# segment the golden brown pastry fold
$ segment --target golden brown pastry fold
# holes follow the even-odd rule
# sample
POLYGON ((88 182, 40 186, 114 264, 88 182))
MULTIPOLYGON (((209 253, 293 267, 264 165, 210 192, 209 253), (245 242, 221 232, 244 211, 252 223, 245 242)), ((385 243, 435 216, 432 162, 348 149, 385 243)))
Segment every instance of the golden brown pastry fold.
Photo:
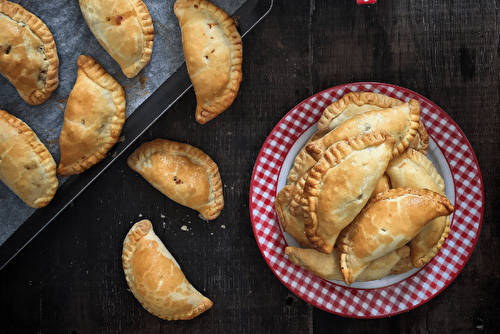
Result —
POLYGON ((174 11, 179 21, 182 35, 182 43, 188 72, 196 94, 197 104, 195 116, 197 121, 203 124, 214 118, 228 108, 233 102, 238 92, 242 77, 242 41, 233 20, 226 12, 209 1, 201 0, 177 0, 174 5, 174 11))
POLYGON ((88 56, 80 55, 78 59, 78 70, 77 79, 67 101, 63 125, 60 136, 61 160, 57 170, 58 175, 65 176, 81 173, 102 160, 118 140, 126 118, 126 111, 125 92, 118 82, 101 67, 95 60, 88 56))
POLYGON ((59 84, 58 73, 59 61, 54 39, 48 27, 36 16, 17 4, 4 0, 0 0, 0 73, 14 85, 22 99, 28 103, 34 105, 40 104, 46 101, 59 84))
POLYGON ((159 318, 167 320, 189 320, 204 312, 212 307, 213 302, 195 289, 185 276, 176 260, 154 232, 150 221, 142 220, 132 226, 123 243, 122 262, 126 280, 131 292, 146 310, 159 318))
POLYGON ((34 208, 38 208, 46 206, 52 199, 56 192, 58 185, 58 181, 56 175, 56 165, 54 160, 50 153, 30 127, 21 120, 3 110, 0 109, 0 180, 4 182, 7 186, 28 205, 34 208))
POLYGON ((217 218, 224 206, 222 183, 217 164, 205 153, 201 150, 188 144, 171 141, 164 139, 156 139, 149 142, 144 143, 131 154, 127 161, 129 167, 143 176, 149 183, 168 197, 178 203, 198 211, 204 219, 211 220, 217 218))
POLYGON ((151 57, 153 47, 154 35, 154 29, 152 20, 148 10, 145 4, 142 0, 79 0, 80 9, 91 31, 102 46, 108 53, 119 65, 125 75, 129 78, 135 77, 148 63, 151 57))
POLYGON ((348 227, 343 230, 338 239, 337 246, 341 253, 341 269, 344 277, 344 281, 348 284, 354 282, 361 272, 373 261, 408 243, 427 223, 437 217, 450 215, 455 209, 447 198, 439 194, 426 189, 397 188, 378 195, 370 202, 366 206, 348 227))

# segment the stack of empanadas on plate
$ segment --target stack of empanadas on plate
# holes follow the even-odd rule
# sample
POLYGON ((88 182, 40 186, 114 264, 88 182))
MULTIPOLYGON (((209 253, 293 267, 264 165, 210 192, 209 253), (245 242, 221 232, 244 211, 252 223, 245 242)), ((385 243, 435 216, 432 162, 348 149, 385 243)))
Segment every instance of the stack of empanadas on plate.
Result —
POLYGON ((347 94, 325 109, 318 123, 318 130, 299 152, 289 173, 285 187, 280 190, 275 201, 275 207, 284 231, 294 237, 301 247, 286 247, 286 254, 292 262, 323 278, 344 281, 347 285, 357 281, 366 281, 380 279, 388 275, 399 274, 428 263, 439 251, 449 233, 450 215, 455 209, 444 193, 444 182, 426 155, 429 145, 429 138, 420 118, 420 105, 415 99, 404 102, 381 94, 356 92, 347 94))

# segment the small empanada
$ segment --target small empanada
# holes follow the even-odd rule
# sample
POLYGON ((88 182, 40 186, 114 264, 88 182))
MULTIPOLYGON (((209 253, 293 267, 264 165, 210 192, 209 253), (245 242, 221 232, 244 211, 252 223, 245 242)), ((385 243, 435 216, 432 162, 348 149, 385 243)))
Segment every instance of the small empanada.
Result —
POLYGON ((152 20, 148 10, 145 4, 142 0, 79 0, 80 9, 91 31, 102 46, 108 53, 119 65, 125 75, 129 78, 136 76, 148 63, 151 57, 153 47, 154 35, 154 29, 152 20))
POLYGON ((381 94, 370 92, 349 92, 341 98, 330 105, 324 110, 321 117, 318 122, 318 131, 328 131, 334 129, 341 123, 352 116, 363 113, 369 110, 375 110, 389 108, 403 104, 403 101, 381 94))
MULTIPOLYGON (((428 189, 445 196, 444 190, 445 186, 444 181, 435 168, 432 163, 425 155, 414 149, 409 148, 404 153, 391 161, 387 169, 387 173, 394 188, 407 187, 428 189)), ((450 220, 449 216, 442 216, 434 219, 425 226, 410 242, 411 256, 412 264, 416 267, 421 267, 432 259, 442 247, 450 231, 450 220)))
MULTIPOLYGON (((285 248, 285 253, 293 263, 302 267, 315 275, 325 279, 341 281, 344 279, 340 267, 340 252, 335 247, 330 254, 322 253, 310 248, 298 248, 289 246, 285 248)), ((382 257, 371 262, 356 279, 356 282, 363 282, 377 280, 384 278, 392 271, 394 267, 402 258, 401 254, 404 254, 405 248, 409 254, 408 245, 393 251, 382 257)))
POLYGON ((142 220, 132 226, 123 243, 122 262, 126 280, 131 292, 146 310, 152 314, 164 320, 189 320, 208 310, 213 306, 213 302, 196 290, 186 278, 179 265, 175 259, 155 233, 149 220, 142 220))
POLYGON ((34 105, 40 104, 46 101, 59 84, 58 73, 59 61, 55 41, 48 27, 36 16, 17 4, 4 0, 0 0, 0 73, 14 85, 22 99, 28 103, 34 105))
POLYGON ((305 184, 303 192, 302 206, 305 217, 305 234, 315 249, 328 254, 332 251, 339 233, 352 221, 365 205, 372 194, 379 180, 384 173, 393 153, 395 141, 392 136, 385 134, 367 134, 341 141, 329 147, 323 156, 311 170, 305 184))
POLYGON ((446 197, 426 189, 397 188, 378 195, 368 203, 358 216, 343 230, 338 238, 337 246, 341 253, 341 269, 344 277, 344 281, 348 284, 352 283, 371 262, 401 247, 410 241, 425 225, 436 217, 450 215, 455 209, 446 197))
POLYGON ((0 110, 0 179, 17 195, 28 205, 34 208, 38 208, 46 206, 52 199, 58 187, 58 180, 56 176, 56 164, 51 154, 28 125, 19 119, 3 110, 0 110))
POLYGON ((386 132, 396 139, 396 144, 394 150, 394 156, 397 156, 405 150, 416 135, 420 120, 420 105, 418 101, 413 99, 408 102, 391 108, 376 110, 368 110, 361 114, 355 115, 345 120, 334 129, 317 140, 306 145, 307 150, 315 160, 318 160, 326 149, 337 141, 362 134, 386 132))
POLYGON ((224 204, 222 184, 217 164, 205 153, 201 150, 188 144, 171 141, 164 139, 157 139, 144 143, 131 154, 127 161, 129 167, 143 176, 150 184, 174 201, 197 211, 207 220, 212 220, 219 216, 224 204))
POLYGON ((64 120, 60 136, 61 160, 56 173, 61 176, 67 176, 83 172, 103 159, 111 148, 118 141, 126 116, 125 92, 118 82, 109 74, 91 57, 80 55, 78 59, 78 72, 76 81, 68 99, 64 116, 64 120))
POLYGON ((174 5, 174 11, 179 21, 182 35, 182 43, 188 72, 195 91, 197 102, 195 117, 199 123, 204 124, 226 110, 233 102, 238 92, 242 77, 242 42, 241 37, 232 18, 222 9, 208 1, 202 0, 177 0, 174 5))

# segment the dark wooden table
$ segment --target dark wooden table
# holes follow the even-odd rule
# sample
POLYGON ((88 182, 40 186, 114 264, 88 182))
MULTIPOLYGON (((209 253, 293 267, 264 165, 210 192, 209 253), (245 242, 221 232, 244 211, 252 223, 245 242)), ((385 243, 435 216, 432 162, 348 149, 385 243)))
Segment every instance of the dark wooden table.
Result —
POLYGON ((271 12, 244 40, 243 80, 238 97, 227 111, 203 126, 194 121, 195 97, 191 89, 123 155, 0 272, 0 333, 414 333, 495 333, 500 331, 499 292, 499 156, 500 45, 499 2, 490 0, 381 0, 375 5, 358 6, 354 0, 330 1, 290 1, 276 0, 271 12), (479 239, 470 259, 456 279, 441 293, 416 309, 390 317, 371 320, 348 318, 328 313, 309 305, 289 291, 270 270, 259 250, 252 229, 249 212, 249 193, 252 170, 260 148, 275 125, 289 110, 312 94, 336 85, 361 81, 385 82, 408 88, 430 99, 448 113, 468 137, 478 159, 485 186, 484 217, 479 239), (159 320, 143 309, 128 290, 120 260, 123 240, 131 224, 143 218, 150 219, 159 235, 177 259, 188 279, 214 302, 213 308, 193 320, 172 322, 159 320), (218 219, 208 223, 199 219, 196 213, 171 201, 152 188, 146 181, 127 167, 126 158, 139 144, 159 137, 189 143, 202 149, 218 163, 224 184, 225 207, 218 219), (190 231, 181 231, 184 224, 190 231))

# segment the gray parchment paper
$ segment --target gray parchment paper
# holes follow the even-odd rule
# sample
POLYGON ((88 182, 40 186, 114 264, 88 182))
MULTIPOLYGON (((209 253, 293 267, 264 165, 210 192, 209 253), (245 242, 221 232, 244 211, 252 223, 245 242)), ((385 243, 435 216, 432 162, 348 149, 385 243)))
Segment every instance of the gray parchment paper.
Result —
MULTIPOLYGON (((77 57, 83 53, 93 58, 122 85, 126 93, 126 112, 128 116, 171 75, 175 72, 184 61, 181 39, 181 32, 173 10, 174 0, 144 0, 152 18, 155 32, 153 51, 150 62, 136 77, 129 79, 123 74, 119 66, 100 45, 89 29, 80 11, 78 0, 57 0, 49 1, 27 0, 11 0, 37 16, 47 25, 55 39, 59 61, 59 86, 44 104, 32 106, 23 101, 9 81, 0 75, 0 108, 21 119, 29 125, 48 149, 58 165, 60 159, 59 136, 62 127, 66 102, 76 80, 77 72, 77 57)), ((0 246, 35 210, 26 205, 0 181, 0 246)), ((214 0, 213 3, 222 8, 231 15, 246 1, 242 0, 214 0)), ((60 185, 66 178, 59 178, 60 185)))

